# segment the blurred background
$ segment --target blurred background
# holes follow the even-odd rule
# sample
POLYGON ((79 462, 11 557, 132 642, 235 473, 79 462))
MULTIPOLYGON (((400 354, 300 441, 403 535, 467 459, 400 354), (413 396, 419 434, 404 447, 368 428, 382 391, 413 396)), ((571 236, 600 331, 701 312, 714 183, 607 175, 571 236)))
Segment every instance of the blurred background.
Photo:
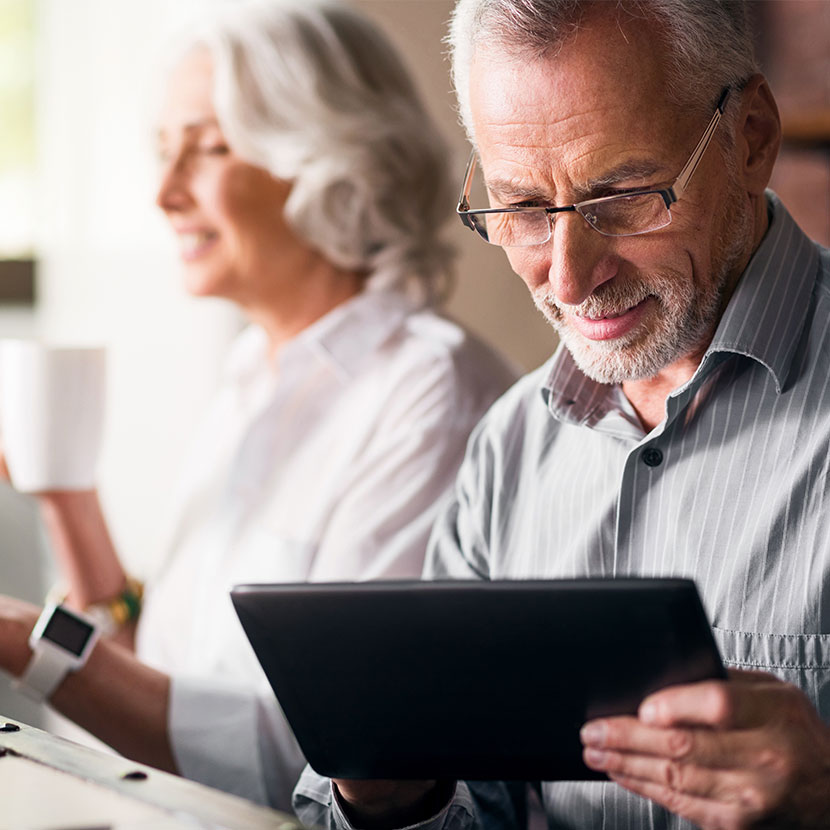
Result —
MULTIPOLYGON (((58 343, 103 343, 108 347, 109 387, 106 437, 101 468, 101 494, 118 546, 132 572, 141 575, 153 570, 167 523, 165 483, 175 474, 188 430, 213 388, 226 346, 239 328, 239 318, 219 301, 188 299, 179 284, 176 249, 160 214, 153 208, 156 180, 153 156, 152 77, 163 37, 199 10, 223 0, 0 0, 0 337, 35 337, 58 343)), ((762 0, 753 4, 759 53, 781 108, 786 140, 772 185, 810 236, 830 246, 830 0, 762 0)), ((556 340, 500 251, 482 244, 456 221, 447 230, 459 249, 457 288, 447 310, 529 370, 551 355, 556 340)), ((385 27, 408 61, 429 107, 451 141, 459 182, 469 149, 457 121, 442 40, 452 5, 448 0, 359 0, 355 3, 385 27)), ((33 504, 0 485, 0 591, 40 602, 53 577, 33 504)), ((0 677, 0 713, 37 724, 43 713, 10 693, 6 679, 0 677)))

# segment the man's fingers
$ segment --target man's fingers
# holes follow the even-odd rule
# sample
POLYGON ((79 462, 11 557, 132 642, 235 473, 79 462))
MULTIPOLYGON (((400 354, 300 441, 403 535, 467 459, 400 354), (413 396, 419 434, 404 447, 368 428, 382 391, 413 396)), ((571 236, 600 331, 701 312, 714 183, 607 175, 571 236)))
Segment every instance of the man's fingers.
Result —
POLYGON ((636 717, 616 717, 590 722, 580 731, 584 746, 599 749, 619 750, 631 753, 637 753, 677 759, 687 758, 695 754, 697 737, 692 730, 679 728, 667 729, 644 725, 636 717))
POLYGON ((730 728, 736 725, 738 718, 736 695, 730 684, 722 681, 707 681, 699 683, 666 688, 646 698, 639 708, 638 715, 642 722, 654 726, 666 727, 681 724, 693 724, 724 728, 730 728))
POLYGON ((638 716, 642 722, 649 725, 666 727, 683 724, 708 726, 721 729, 748 728, 768 721, 788 686, 773 676, 758 672, 736 672, 736 679, 727 681, 709 681, 666 688, 647 697, 640 706, 638 716))
POLYGON ((661 784, 629 777, 614 775, 612 780, 634 793, 654 801, 666 807, 669 811, 687 819, 700 827, 747 827, 762 816, 764 808, 759 808, 754 802, 755 794, 745 793, 740 800, 725 803, 717 800, 704 798, 675 790, 661 784))
POLYGON ((650 782, 680 793, 722 802, 746 805, 748 794, 752 793, 753 804, 759 809, 763 806, 761 793, 771 797, 776 796, 782 787, 770 770, 761 765, 747 763, 743 766, 724 769, 697 764, 693 761, 639 754, 632 754, 609 750, 600 750, 588 747, 584 752, 584 760, 589 767, 606 772, 611 777, 619 776, 650 782))
POLYGON ((678 727, 660 728, 645 725, 632 716, 600 720, 587 724, 582 731, 583 742, 587 748, 622 752, 631 755, 650 756, 676 762, 686 762, 712 768, 730 769, 754 766, 764 748, 763 736, 753 730, 727 731, 678 727))
POLYGON ((348 802, 358 804, 367 810, 375 810, 379 811, 408 805, 417 801, 435 787, 436 781, 403 781, 336 779, 334 782, 340 795, 348 802))
POLYGON ((703 827, 753 827, 757 819, 800 804, 826 820, 827 741, 828 733, 809 700, 797 687, 760 672, 741 673, 728 681, 712 681, 664 689, 645 700, 637 717, 605 718, 586 724, 582 732, 585 762, 637 794, 650 798, 703 827))

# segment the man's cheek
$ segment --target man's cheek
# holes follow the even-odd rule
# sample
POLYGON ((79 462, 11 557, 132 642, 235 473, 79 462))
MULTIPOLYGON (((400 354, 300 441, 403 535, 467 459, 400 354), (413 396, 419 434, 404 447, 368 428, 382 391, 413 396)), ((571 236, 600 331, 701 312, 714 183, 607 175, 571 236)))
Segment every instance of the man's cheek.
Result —
POLYGON ((523 281, 533 295, 535 296, 540 292, 548 292, 550 285, 549 279, 550 259, 546 254, 547 245, 541 245, 530 248, 522 248, 504 249, 511 268, 523 281))

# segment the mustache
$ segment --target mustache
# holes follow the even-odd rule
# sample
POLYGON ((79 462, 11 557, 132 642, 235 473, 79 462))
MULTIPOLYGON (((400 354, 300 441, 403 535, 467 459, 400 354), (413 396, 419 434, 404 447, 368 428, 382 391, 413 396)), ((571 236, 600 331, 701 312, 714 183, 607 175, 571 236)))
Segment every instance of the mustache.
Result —
POLYGON ((581 304, 573 305, 559 302, 552 291, 541 298, 542 303, 556 316, 560 317, 566 312, 582 317, 594 319, 618 315, 637 305, 650 296, 654 295, 654 288, 640 281, 628 281, 621 283, 614 280, 599 286, 581 304))

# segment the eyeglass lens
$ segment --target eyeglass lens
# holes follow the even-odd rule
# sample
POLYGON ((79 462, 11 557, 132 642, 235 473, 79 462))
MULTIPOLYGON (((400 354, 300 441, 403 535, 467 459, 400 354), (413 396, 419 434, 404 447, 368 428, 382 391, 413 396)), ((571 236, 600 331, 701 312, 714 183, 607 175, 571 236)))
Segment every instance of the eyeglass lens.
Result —
MULTIPOLYGON (((671 216, 663 198, 659 193, 617 197, 585 203, 577 207, 578 212, 599 233, 610 236, 620 236, 635 235, 664 227, 671 222, 671 216)), ((477 230, 484 239, 493 244, 508 247, 530 246, 546 242, 551 237, 551 223, 556 220, 557 214, 549 215, 541 211, 482 214, 474 215, 474 222, 477 230)))
POLYGON ((611 236, 624 236, 647 232, 670 224, 671 216, 663 198, 659 193, 650 193, 616 197, 605 200, 593 202, 577 208, 581 215, 599 232, 611 236))

